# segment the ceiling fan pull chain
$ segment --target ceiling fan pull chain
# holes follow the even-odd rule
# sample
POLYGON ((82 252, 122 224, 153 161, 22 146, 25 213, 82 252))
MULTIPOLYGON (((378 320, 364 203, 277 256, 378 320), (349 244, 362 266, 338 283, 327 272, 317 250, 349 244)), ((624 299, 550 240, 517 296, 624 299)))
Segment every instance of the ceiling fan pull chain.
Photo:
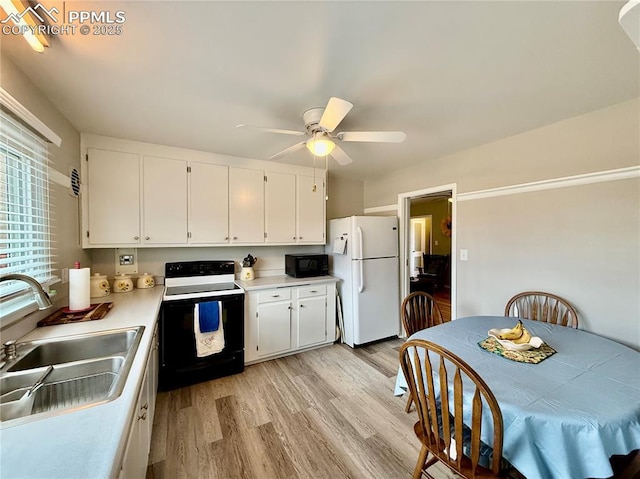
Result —
POLYGON ((316 155, 314 151, 313 156, 313 183, 312 192, 316 192, 317 187, 316 186, 316 155))

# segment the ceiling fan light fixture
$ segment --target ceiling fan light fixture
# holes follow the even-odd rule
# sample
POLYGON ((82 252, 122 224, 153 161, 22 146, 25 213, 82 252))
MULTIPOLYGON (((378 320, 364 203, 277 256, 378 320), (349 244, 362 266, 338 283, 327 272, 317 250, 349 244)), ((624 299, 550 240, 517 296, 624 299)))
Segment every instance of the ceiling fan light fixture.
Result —
POLYGON ((310 152, 316 156, 324 156, 328 155, 332 152, 335 147, 335 143, 329 139, 321 136, 322 137, 315 137, 307 141, 306 145, 310 152))

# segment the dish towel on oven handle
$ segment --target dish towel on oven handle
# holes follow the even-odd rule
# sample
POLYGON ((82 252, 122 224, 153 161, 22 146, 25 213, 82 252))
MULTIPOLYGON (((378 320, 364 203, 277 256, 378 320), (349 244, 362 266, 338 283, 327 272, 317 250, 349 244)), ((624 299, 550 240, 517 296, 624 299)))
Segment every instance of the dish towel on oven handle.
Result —
POLYGON ((196 347, 196 352, 198 357, 205 357, 219 352, 223 350, 225 346, 223 323, 221 316, 222 306, 220 301, 196 303, 194 307, 194 332, 196 347), (213 328, 217 325, 216 329, 213 328))

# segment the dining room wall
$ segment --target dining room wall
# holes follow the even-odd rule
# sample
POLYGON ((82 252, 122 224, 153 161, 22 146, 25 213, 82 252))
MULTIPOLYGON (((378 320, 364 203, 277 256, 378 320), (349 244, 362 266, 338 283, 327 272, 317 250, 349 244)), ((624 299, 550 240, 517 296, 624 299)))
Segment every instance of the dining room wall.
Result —
POLYGON ((417 166, 365 181, 365 209, 398 203, 398 194, 455 183, 457 187, 456 215, 453 227, 456 235, 456 309, 458 317, 474 315, 502 315, 507 301, 513 293, 523 290, 542 289, 565 297, 578 308, 582 328, 614 339, 640 350, 640 237, 640 98, 631 100, 527 132, 441 158, 427 159, 417 166), (544 191, 530 191, 517 185, 546 184, 544 191), (587 185, 570 179, 592 175, 597 178, 587 185), (631 172, 627 179, 620 179, 614 172, 620 169, 631 172), (459 249, 467 249, 468 261, 459 261, 459 249), (473 193, 493 189, 498 192, 482 196, 473 193))

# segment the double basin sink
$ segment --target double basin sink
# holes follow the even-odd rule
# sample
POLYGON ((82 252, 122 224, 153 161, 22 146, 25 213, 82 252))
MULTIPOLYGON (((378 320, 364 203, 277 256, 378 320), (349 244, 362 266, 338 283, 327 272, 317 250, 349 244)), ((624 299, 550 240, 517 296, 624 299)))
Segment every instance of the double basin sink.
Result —
POLYGON ((17 344, 17 357, 0 368, 0 424, 2 428, 107 402, 116 399, 122 392, 145 327, 139 327, 113 330, 21 343, 17 344))

